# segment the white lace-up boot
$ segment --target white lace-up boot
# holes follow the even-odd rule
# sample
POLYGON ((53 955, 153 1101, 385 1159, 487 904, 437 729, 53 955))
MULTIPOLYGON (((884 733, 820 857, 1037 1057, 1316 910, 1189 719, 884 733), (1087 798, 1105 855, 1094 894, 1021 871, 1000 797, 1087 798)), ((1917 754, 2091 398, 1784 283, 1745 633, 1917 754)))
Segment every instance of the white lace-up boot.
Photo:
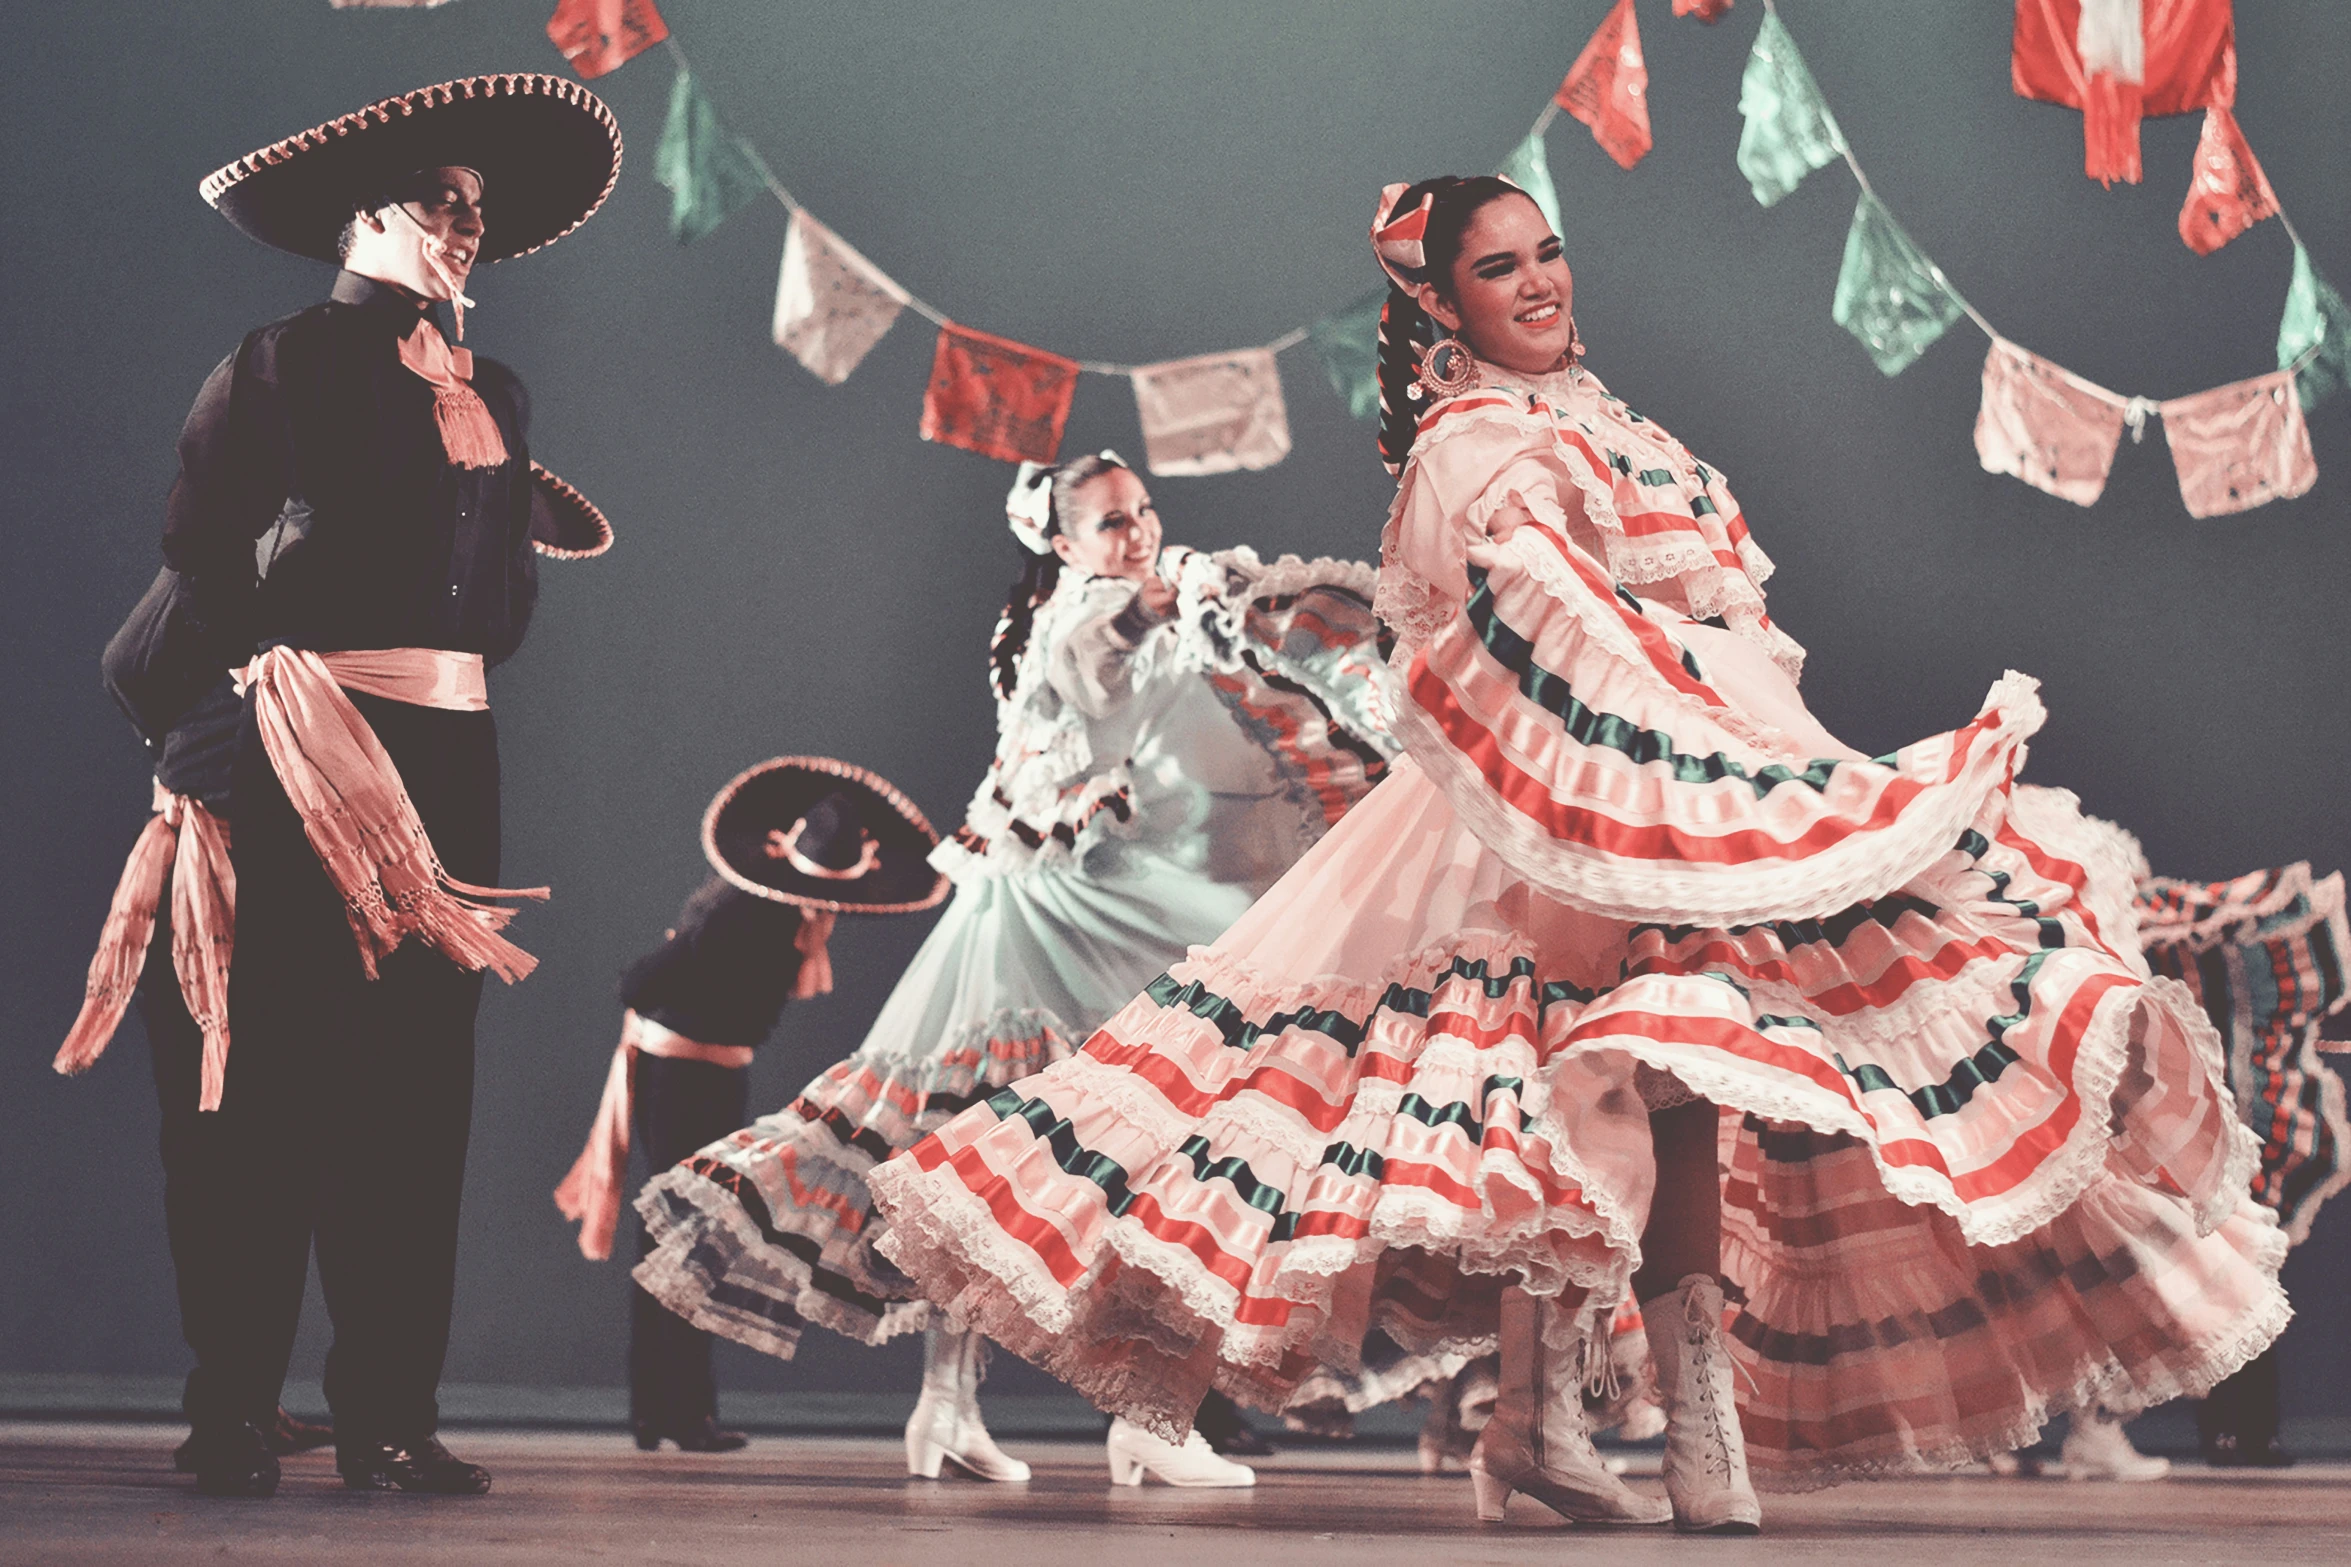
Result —
POLYGON ((1735 1366, 1722 1334, 1723 1296, 1718 1282, 1710 1275, 1694 1274, 1643 1308, 1667 1426, 1663 1473, 1676 1527, 1686 1533, 1749 1534, 1760 1530, 1760 1505, 1750 1484, 1733 1382, 1735 1366))
POLYGON ((1500 1317, 1501 1366, 1496 1404, 1471 1453, 1469 1467, 1479 1518, 1489 1522, 1502 1522, 1510 1495, 1525 1493, 1570 1521, 1591 1524, 1663 1524, 1673 1515, 1666 1503, 1633 1490, 1611 1473, 1592 1444, 1585 1422, 1581 1350, 1559 1350, 1545 1343, 1541 1316, 1554 1309, 1513 1286, 1502 1293, 1500 1317))
POLYGON ((986 1343, 979 1334, 932 1327, 926 1331, 924 1379, 921 1394, 905 1432, 908 1472, 913 1477, 939 1479, 944 1465, 951 1465, 974 1478, 996 1482, 1024 1482, 1030 1478, 1030 1466, 1001 1452, 985 1429, 976 1401, 986 1343))
POLYGON ((2166 1458, 2140 1453, 2129 1440, 2121 1418, 2094 1404, 2075 1413, 2061 1449, 2062 1468, 2068 1479, 2147 1483, 2169 1475, 2172 1463, 2166 1458))
POLYGON ((1106 1451, 1113 1484, 1140 1487, 1147 1473, 1172 1486, 1199 1488, 1241 1488, 1255 1485, 1254 1469, 1216 1454, 1197 1430, 1189 1432, 1181 1445, 1170 1442, 1121 1417, 1113 1420, 1107 1438, 1106 1451))

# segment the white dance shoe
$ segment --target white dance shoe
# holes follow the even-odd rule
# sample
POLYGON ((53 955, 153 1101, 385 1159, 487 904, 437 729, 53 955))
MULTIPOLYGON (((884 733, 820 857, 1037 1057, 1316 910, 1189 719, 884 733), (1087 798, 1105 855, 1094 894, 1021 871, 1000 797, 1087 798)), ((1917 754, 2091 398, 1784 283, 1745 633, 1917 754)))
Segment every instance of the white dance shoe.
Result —
POLYGON ((1673 1291, 1643 1306, 1660 1398, 1666 1417, 1666 1447, 1663 1472, 1675 1527, 1687 1533, 1750 1534, 1760 1532, 1761 1509, 1749 1479, 1733 1381, 1734 1365, 1722 1333, 1723 1298, 1719 1283, 1710 1275, 1692 1274, 1673 1291))
POLYGON ((986 1430, 976 1403, 985 1343, 977 1333, 960 1333, 934 1328, 927 1331, 923 1390, 904 1434, 909 1476, 936 1480, 948 1466, 979 1480, 1004 1483, 1026 1482, 1032 1476, 1029 1465, 1002 1452, 986 1430))
POLYGON ((2141 1483, 2162 1479, 2171 1472, 2171 1460, 2139 1452, 2128 1438, 2122 1419, 2095 1405, 2075 1412, 2061 1450, 2061 1469, 2068 1479, 2141 1483))
POLYGON ((1241 1488, 1254 1486, 1256 1475, 1249 1466, 1218 1456, 1196 1429, 1188 1434, 1180 1447, 1122 1418, 1114 1418, 1107 1438, 1106 1451, 1113 1484, 1140 1487, 1147 1473, 1172 1486, 1199 1488, 1241 1488))
POLYGON ((1479 1518, 1490 1523, 1504 1521, 1509 1496, 1523 1493, 1571 1521, 1584 1524, 1659 1525, 1674 1516, 1666 1503, 1630 1489, 1606 1464, 1591 1442, 1583 1401, 1583 1354, 1579 1346, 1564 1350, 1545 1344, 1542 1317, 1554 1308, 1514 1287, 1503 1292, 1500 1315, 1501 1366, 1496 1404, 1469 1457, 1469 1471, 1479 1518))

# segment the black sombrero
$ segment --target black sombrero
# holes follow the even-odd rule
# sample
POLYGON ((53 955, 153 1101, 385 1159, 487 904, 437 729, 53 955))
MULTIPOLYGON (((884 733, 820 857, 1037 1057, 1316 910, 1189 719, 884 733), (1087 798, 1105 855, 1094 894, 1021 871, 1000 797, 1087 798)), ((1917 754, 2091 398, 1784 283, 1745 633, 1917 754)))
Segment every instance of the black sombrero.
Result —
POLYGON ((258 150, 204 177, 199 193, 243 232, 273 247, 334 264, 339 234, 361 202, 384 196, 396 180, 418 169, 456 164, 482 175, 487 213, 479 261, 494 262, 531 252, 569 233, 596 211, 614 186, 622 159, 622 140, 612 112, 593 92, 567 78, 538 74, 475 76, 419 89, 379 102, 258 150))
POLYGON ((613 546, 614 531, 603 513, 576 488, 534 460, 530 464, 532 485, 530 535, 533 548, 542 555, 567 561, 600 556, 613 546))
POLYGON ((749 767, 720 790, 705 815, 702 835, 706 855, 723 878, 744 891, 770 900, 845 913, 903 913, 929 908, 947 897, 949 882, 927 862, 939 838, 921 811, 886 780, 863 768, 819 756, 785 756, 749 767))

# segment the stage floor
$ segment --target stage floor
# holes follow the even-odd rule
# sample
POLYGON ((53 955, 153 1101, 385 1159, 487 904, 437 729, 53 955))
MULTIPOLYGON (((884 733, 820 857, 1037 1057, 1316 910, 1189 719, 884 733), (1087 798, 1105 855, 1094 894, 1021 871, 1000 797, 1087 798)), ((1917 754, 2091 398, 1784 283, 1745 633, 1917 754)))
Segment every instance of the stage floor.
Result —
POLYGON ((168 1467, 176 1426, 0 1424, 0 1562, 19 1563, 339 1562, 484 1564, 654 1562, 690 1567, 800 1563, 886 1567, 978 1562, 1020 1567, 1110 1567, 1117 1563, 1379 1567, 1391 1563, 1557 1563, 1574 1554, 1608 1567, 1647 1562, 1943 1564, 2325 1562, 2351 1562, 2351 1465, 2325 1464, 2251 1477, 2184 1467, 2170 1481, 2130 1486, 1967 1477, 1878 1483, 1765 1500, 1767 1533, 1758 1540, 1686 1540, 1661 1530, 1570 1533, 1534 1504, 1515 1502, 1510 1526, 1478 1525, 1465 1477, 1422 1478, 1406 1451, 1338 1448, 1290 1452, 1260 1463, 1255 1490, 1216 1492, 1112 1488, 1098 1445, 1015 1442, 1037 1473, 1026 1487, 906 1480, 897 1443, 877 1439, 765 1438, 737 1456, 641 1455, 620 1435, 480 1430, 451 1432, 454 1450, 493 1469, 497 1488, 485 1499, 441 1500, 345 1492, 323 1453, 289 1460, 281 1493, 268 1502, 199 1499, 168 1467))

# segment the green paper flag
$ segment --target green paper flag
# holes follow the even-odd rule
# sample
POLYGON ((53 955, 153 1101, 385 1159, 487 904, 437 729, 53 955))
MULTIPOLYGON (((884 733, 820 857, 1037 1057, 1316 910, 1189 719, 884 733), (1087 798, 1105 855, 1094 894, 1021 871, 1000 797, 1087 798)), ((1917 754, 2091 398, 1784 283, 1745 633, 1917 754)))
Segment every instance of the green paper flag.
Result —
POLYGON ((1808 174, 1843 154, 1845 145, 1839 129, 1810 72, 1776 13, 1767 10, 1742 77, 1739 107, 1745 121, 1737 154, 1738 169, 1749 178, 1755 199, 1768 208, 1790 193, 1808 174))
POLYGON ((1962 315, 1964 307, 1939 270, 1916 245, 1877 198, 1865 191, 1860 198, 1847 239, 1832 308, 1832 318, 1860 340, 1884 375, 1898 375, 1962 315))
POLYGON ((1373 418, 1378 411, 1377 350, 1378 321, 1388 292, 1383 288, 1312 324, 1308 335, 1322 361, 1330 382, 1355 419, 1373 418))
POLYGON ((2277 360, 2280 369, 2289 368, 2307 352, 2317 350, 2295 378, 2303 410, 2312 410, 2325 398, 2351 385, 2351 309, 2341 294, 2318 272, 2303 246, 2296 245, 2294 270, 2279 329, 2277 360))
POLYGON ((670 229, 678 244, 691 244, 717 229, 731 214, 766 188, 765 178, 742 146, 721 123, 715 109, 688 71, 681 66, 675 79, 665 127, 655 154, 655 178, 673 193, 670 229))
POLYGON ((1540 208, 1555 234, 1564 234, 1555 186, 1548 167, 1546 146, 1540 133, 1530 133, 1496 172, 1524 189, 1540 208))

